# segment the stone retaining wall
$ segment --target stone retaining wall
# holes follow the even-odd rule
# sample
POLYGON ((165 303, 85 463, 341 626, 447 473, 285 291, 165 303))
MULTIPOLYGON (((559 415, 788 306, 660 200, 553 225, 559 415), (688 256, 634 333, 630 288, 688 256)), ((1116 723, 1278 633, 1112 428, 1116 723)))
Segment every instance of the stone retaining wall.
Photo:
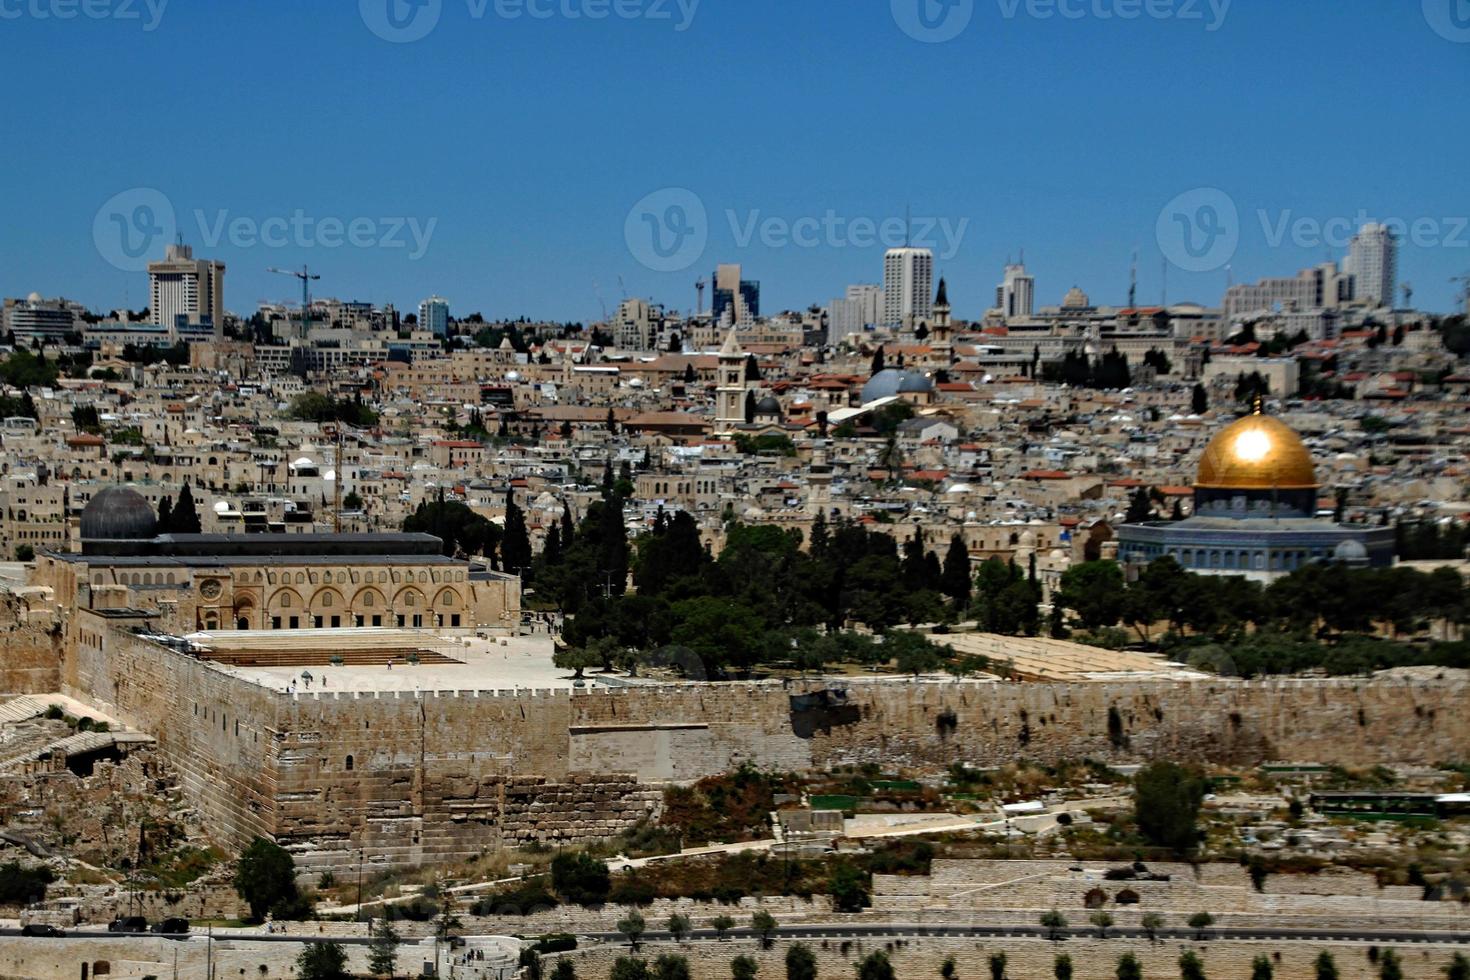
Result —
MULTIPOLYGON (((1315 980, 1314 962, 1321 949, 1331 949, 1342 980, 1378 980, 1378 969, 1368 958, 1369 943, 1238 942, 1234 941, 1197 943, 1136 941, 1119 939, 1054 942, 1038 939, 972 940, 926 939, 909 941, 837 940, 807 942, 817 959, 820 978, 849 978, 854 976, 854 963, 874 950, 889 950, 898 976, 908 978, 937 978, 946 957, 954 956, 959 980, 987 980, 990 954, 1003 951, 1007 957, 1006 976, 1012 980, 1044 980, 1053 976, 1054 958, 1061 953, 1072 957, 1075 980, 1115 980, 1117 959, 1130 952, 1140 959, 1144 980, 1170 980, 1179 976, 1178 959, 1184 949, 1194 949, 1202 957, 1207 977, 1234 980, 1250 977, 1253 958, 1262 953, 1273 958, 1274 980, 1315 980)), ((674 952, 689 958, 693 980, 729 980, 731 960, 738 955, 751 955, 758 961, 762 980, 785 977, 784 958, 788 943, 780 942, 763 951, 755 941, 739 941, 689 943, 677 948, 670 944, 645 944, 639 955, 651 962, 659 953, 674 952)), ((1455 952, 1465 952, 1465 946, 1411 944, 1397 947, 1406 980, 1443 980, 1443 970, 1455 952)), ((602 946, 560 954, 573 962, 582 980, 603 980, 617 957, 629 955, 628 946, 602 946)))

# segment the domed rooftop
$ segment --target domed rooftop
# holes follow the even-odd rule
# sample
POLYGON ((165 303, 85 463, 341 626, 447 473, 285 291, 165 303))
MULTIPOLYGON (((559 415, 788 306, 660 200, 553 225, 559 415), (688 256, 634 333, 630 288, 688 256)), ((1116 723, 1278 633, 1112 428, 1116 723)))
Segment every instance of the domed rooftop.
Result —
POLYGON ((887 368, 872 376, 862 389, 861 400, 866 403, 883 398, 905 393, 927 394, 933 391, 933 383, 921 373, 893 368, 887 368))
POLYGON ((782 416, 782 409, 779 401, 773 395, 766 395, 757 402, 755 406, 755 414, 764 416, 766 415, 777 416, 782 416))
POLYGON ((80 525, 81 538, 85 540, 116 540, 151 539, 157 535, 157 517, 151 505, 139 492, 129 487, 113 486, 104 489, 92 497, 81 514, 80 525))
POLYGON ((1217 434, 1207 446, 1199 462, 1196 486, 1203 489, 1280 490, 1314 489, 1318 487, 1311 455, 1293 430, 1277 419, 1263 414, 1258 411, 1236 421, 1217 434))

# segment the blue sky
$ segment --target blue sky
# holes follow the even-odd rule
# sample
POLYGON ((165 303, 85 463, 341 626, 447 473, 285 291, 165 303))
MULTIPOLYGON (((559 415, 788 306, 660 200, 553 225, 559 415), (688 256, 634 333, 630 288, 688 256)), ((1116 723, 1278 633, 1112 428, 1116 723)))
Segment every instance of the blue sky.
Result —
MULTIPOLYGON (((72 0, 0 0, 0 59, 7 77, 5 191, 0 197, 0 294, 65 294, 101 309, 145 305, 146 276, 126 269, 107 234, 161 194, 186 242, 228 264, 227 305, 238 312, 297 295, 295 284, 264 269, 308 263, 323 275, 318 293, 411 307, 431 292, 449 297, 454 313, 592 320, 625 291, 686 309, 695 303, 694 280, 720 261, 739 261, 762 285, 766 312, 827 301, 849 283, 878 279, 884 243, 849 234, 865 220, 944 219, 954 241, 932 232, 957 316, 978 317, 992 300, 1003 262, 1024 248, 1041 303, 1056 303, 1074 282, 1100 303, 1125 300, 1131 251, 1139 249, 1140 300, 1156 303, 1164 285, 1160 211, 1180 194, 1215 187, 1238 212, 1229 266, 1236 281, 1290 273, 1342 249, 1312 224, 1393 218, 1420 224, 1399 259, 1419 306, 1446 311, 1454 299, 1449 277, 1470 272, 1470 145, 1462 104, 1470 82, 1470 20, 1464 0, 1324 0, 1158 0, 960 0, 947 21, 937 0, 699 0, 619 0, 433 0, 407 28, 435 25, 424 38, 402 44, 384 40, 386 0, 166 0, 90 0, 92 15, 61 19, 72 0), (650 268, 633 205, 649 198, 655 222, 666 220, 669 187, 689 190, 704 212, 705 248, 674 256, 675 272, 650 268), (920 1, 948 41, 929 43, 914 13, 920 1), (804 218, 826 226, 793 245, 780 232, 804 218), (331 221, 357 222, 356 243, 337 243, 331 221)), ((1206 271, 1167 270, 1168 299, 1218 302, 1227 274, 1217 254, 1206 271)))

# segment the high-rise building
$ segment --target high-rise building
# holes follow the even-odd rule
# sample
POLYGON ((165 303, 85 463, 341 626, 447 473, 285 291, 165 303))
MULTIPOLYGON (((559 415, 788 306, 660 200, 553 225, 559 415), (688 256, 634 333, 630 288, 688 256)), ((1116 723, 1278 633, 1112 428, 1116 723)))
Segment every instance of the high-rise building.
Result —
POLYGON ((1383 225, 1371 223, 1362 226, 1351 241, 1346 266, 1355 279, 1355 295, 1357 299, 1391 307, 1395 299, 1397 284, 1397 241, 1392 231, 1383 225))
POLYGON ((1336 263, 1328 262, 1299 272, 1294 278, 1264 278, 1255 283, 1236 283, 1227 288, 1223 303, 1223 313, 1227 320, 1236 317, 1277 312, 1295 312, 1316 309, 1334 309, 1354 298, 1354 278, 1340 270, 1336 263))
POLYGON ((610 326, 615 344, 619 349, 627 351, 649 351, 655 349, 664 317, 663 307, 650 303, 645 299, 629 298, 622 303, 613 322, 610 326))
POLYGON ((933 254, 929 249, 910 247, 888 249, 884 261, 884 326, 896 329, 930 317, 932 310, 933 282, 933 254))
POLYGON ((712 306, 711 312, 715 323, 719 325, 727 310, 732 310, 729 321, 734 325, 748 325, 760 317, 760 285, 758 281, 743 279, 740 264, 719 264, 715 273, 712 306))
POLYGON ((63 343, 66 334, 81 331, 85 309, 80 304, 60 298, 48 300, 33 292, 25 299, 6 298, 3 304, 3 333, 13 336, 16 347, 30 347, 38 340, 44 343, 63 343))
POLYGON ((225 310, 223 301, 225 265, 219 261, 194 259, 191 246, 180 243, 167 246, 164 260, 148 263, 150 285, 150 315, 152 324, 173 327, 183 318, 184 323, 212 323, 217 331, 222 327, 225 310))
POLYGON ((848 335, 871 329, 883 323, 885 314, 884 303, 884 290, 876 284, 858 284, 847 286, 845 297, 832 300, 829 306, 829 340, 834 341, 848 335))
POLYGON ((1035 282, 1034 277, 1026 273, 1024 264, 1008 264, 1004 270, 1003 280, 996 288, 996 306, 1005 320, 1030 318, 1033 314, 1035 282))
POLYGON ((419 329, 430 332, 437 337, 443 337, 448 335, 449 307, 448 301, 440 296, 434 295, 421 302, 419 309, 419 329))

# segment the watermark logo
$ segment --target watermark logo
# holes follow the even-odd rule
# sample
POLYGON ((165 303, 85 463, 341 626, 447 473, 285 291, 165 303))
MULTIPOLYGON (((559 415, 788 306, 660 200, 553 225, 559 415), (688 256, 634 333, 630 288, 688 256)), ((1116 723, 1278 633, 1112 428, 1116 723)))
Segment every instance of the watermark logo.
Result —
POLYGON ((154 188, 133 188, 116 194, 99 208, 93 221, 93 242, 102 258, 115 268, 128 272, 140 272, 145 270, 159 243, 173 240, 178 230, 174 208, 167 196, 154 188))
POLYGON ((1042 20, 1062 19, 1074 21, 1088 19, 1103 21, 1129 21, 1145 18, 1155 20, 1174 20, 1182 22, 1199 22, 1207 32, 1215 32, 1223 26, 1233 0, 997 0, 1001 16, 1008 21, 1023 15, 1029 19, 1042 20))
POLYGON ((182 225, 169 198, 154 188, 133 188, 113 196, 95 213, 92 238, 99 253, 108 263, 123 271, 140 272, 163 255, 163 247, 182 232, 188 241, 198 243, 207 251, 226 246, 237 249, 334 249, 341 248, 402 250, 412 262, 425 256, 439 219, 413 216, 315 216, 299 208, 288 214, 259 216, 238 214, 228 209, 194 209, 182 225))
POLYGON ((1165 258, 1178 268, 1191 272, 1208 272, 1224 267, 1234 255, 1240 240, 1240 225, 1237 207, 1229 195, 1217 188, 1207 187, 1190 190, 1176 196, 1161 210, 1156 223, 1156 240, 1165 258))
POLYGON ((25 19, 40 21, 71 21, 79 17, 91 20, 109 20, 140 23, 143 32, 153 32, 160 25, 169 0, 0 0, 0 21, 11 21, 25 19))
POLYGON ((409 43, 423 39, 437 26, 442 12, 442 0, 359 0, 359 13, 364 23, 373 34, 390 43, 409 43))
POLYGON ((1422 9, 1424 18, 1434 32, 1444 39, 1456 43, 1470 43, 1470 0, 1422 0, 1422 9))
POLYGON ((645 196, 630 210, 625 221, 625 241, 633 258, 654 272, 677 272, 689 268, 701 258, 708 243, 709 221, 704 202, 693 192, 684 188, 665 188, 645 196))
MULTIPOLYGON (((525 19, 540 21, 562 20, 569 21, 638 20, 670 24, 676 32, 682 33, 692 28, 701 0, 464 0, 466 17, 474 23, 490 19, 513 21, 525 19)), ((372 34, 392 43, 410 43, 427 37, 440 23, 444 0, 359 0, 359 15, 372 34)))
POLYGON ((741 214, 732 209, 725 213, 736 247, 743 249, 756 242, 768 249, 797 248, 862 249, 880 247, 889 249, 907 246, 928 249, 942 260, 948 261, 957 255, 968 228, 970 219, 928 216, 876 218, 869 216, 846 217, 830 209, 819 216, 786 217, 766 215, 758 209, 741 214))
MULTIPOLYGON (((861 249, 911 247, 931 250, 936 257, 947 262, 958 254, 971 222, 969 218, 915 216, 901 217, 845 216, 830 208, 821 214, 789 216, 767 214, 760 209, 729 209, 722 211, 732 244, 738 251, 758 246, 765 249, 861 249)), ((704 201, 685 188, 667 188, 643 197, 629 212, 625 221, 625 240, 631 254, 639 263, 656 272, 676 272, 689 268, 703 256, 709 242, 711 223, 704 201)))
POLYGON ((1325 218, 1296 215, 1290 208, 1274 214, 1265 209, 1257 209, 1257 216, 1265 242, 1272 249, 1285 245, 1305 249, 1327 248, 1340 251, 1348 248, 1359 231, 1368 225, 1377 225, 1386 231, 1396 242, 1423 249, 1446 248, 1470 248, 1470 216, 1375 217, 1362 208, 1353 216, 1342 215, 1325 218))
POLYGON ((967 29, 974 15, 975 0, 889 0, 893 18, 902 31, 910 37, 924 43, 941 43, 953 40, 967 29))

